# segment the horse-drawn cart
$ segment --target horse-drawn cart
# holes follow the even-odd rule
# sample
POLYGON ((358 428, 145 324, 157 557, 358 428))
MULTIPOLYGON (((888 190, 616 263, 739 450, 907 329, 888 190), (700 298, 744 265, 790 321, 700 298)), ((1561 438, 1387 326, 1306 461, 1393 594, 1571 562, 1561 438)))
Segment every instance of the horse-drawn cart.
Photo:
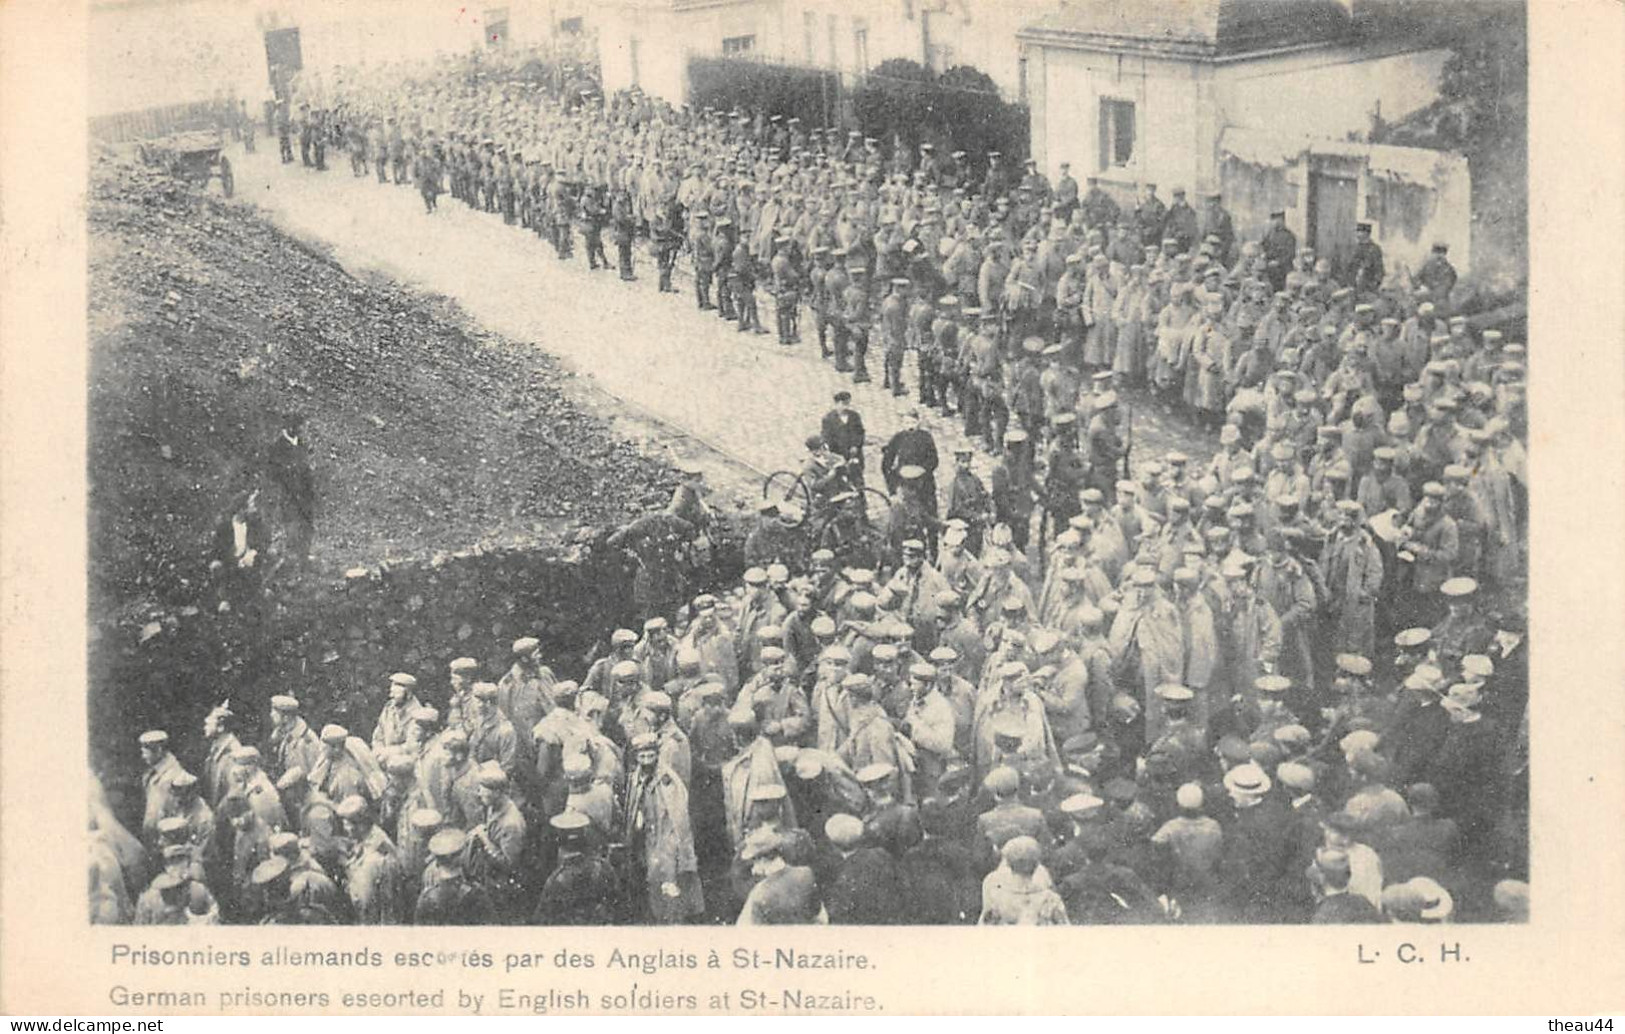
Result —
POLYGON ((225 135, 218 129, 212 131, 195 131, 179 133, 139 144, 140 158, 149 164, 165 168, 175 177, 206 188, 211 179, 219 177, 224 195, 229 198, 234 194, 234 178, 230 162, 222 153, 225 135))

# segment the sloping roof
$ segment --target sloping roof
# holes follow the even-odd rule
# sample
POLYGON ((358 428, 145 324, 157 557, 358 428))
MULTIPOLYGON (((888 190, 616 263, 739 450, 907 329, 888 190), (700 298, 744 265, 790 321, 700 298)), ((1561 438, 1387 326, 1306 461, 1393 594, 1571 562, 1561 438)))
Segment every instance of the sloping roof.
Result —
POLYGON ((1062 47, 1126 50, 1203 58, 1229 56, 1295 46, 1339 41, 1352 35, 1353 23, 1349 6, 1337 0, 1071 0, 1020 33, 1023 40, 1062 47))
POLYGON ((1219 155, 1262 167, 1281 167, 1298 161, 1304 154, 1329 155, 1363 160, 1369 173, 1378 178, 1434 188, 1467 168, 1467 159, 1457 152, 1351 141, 1338 141, 1301 134, 1279 133, 1271 130, 1231 127, 1224 129, 1219 142, 1219 155))

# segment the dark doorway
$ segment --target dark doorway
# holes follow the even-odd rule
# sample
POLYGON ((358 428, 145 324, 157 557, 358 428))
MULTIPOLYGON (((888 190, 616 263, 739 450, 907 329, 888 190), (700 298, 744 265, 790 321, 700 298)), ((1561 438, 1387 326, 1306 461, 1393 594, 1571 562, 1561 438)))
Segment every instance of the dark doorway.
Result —
POLYGON ((295 27, 268 31, 264 35, 269 80, 273 89, 279 97, 284 93, 288 77, 302 69, 302 52, 299 29, 295 27))

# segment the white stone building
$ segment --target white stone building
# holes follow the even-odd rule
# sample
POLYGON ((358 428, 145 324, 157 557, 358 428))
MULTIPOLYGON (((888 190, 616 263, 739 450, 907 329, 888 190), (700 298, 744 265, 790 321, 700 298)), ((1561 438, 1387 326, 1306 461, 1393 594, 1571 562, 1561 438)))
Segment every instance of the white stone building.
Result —
POLYGON ((1436 239, 1448 243, 1458 268, 1467 268, 1470 252, 1470 184, 1465 157, 1441 152, 1360 143, 1378 118, 1394 122, 1434 101, 1448 52, 1414 4, 1327 0, 1071 0, 1021 31, 1032 116, 1032 155, 1051 176, 1065 160, 1079 179, 1094 175, 1129 208, 1145 183, 1154 183, 1165 202, 1182 186, 1197 205, 1199 192, 1220 188, 1242 239, 1261 237, 1271 210, 1282 209, 1300 241, 1339 258, 1352 250, 1355 222, 1369 221, 1390 262, 1416 268, 1436 239))

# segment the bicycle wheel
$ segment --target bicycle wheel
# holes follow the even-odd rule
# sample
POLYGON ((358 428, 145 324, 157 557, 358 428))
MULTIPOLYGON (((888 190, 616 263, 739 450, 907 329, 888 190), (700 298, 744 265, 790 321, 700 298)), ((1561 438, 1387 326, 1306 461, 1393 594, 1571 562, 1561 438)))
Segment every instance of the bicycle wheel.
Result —
POLYGON ((794 528, 804 523, 811 508, 811 493, 798 474, 791 471, 778 471, 771 474, 763 481, 762 498, 780 507, 779 521, 787 527, 794 528))
POLYGON ((863 513, 866 519, 873 524, 877 524, 882 527, 887 523, 890 515, 892 503, 890 498, 884 493, 874 488, 864 487, 862 494, 863 513))

